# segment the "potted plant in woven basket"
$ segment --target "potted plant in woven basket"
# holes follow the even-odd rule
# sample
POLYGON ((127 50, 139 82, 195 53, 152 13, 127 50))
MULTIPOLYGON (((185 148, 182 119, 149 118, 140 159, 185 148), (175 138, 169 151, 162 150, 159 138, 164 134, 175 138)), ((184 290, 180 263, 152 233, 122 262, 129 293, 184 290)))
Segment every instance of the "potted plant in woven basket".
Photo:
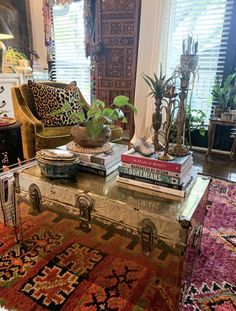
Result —
POLYGON ((119 120, 124 123, 128 121, 123 112, 121 108, 127 107, 136 113, 136 108, 129 102, 129 98, 126 96, 120 95, 115 97, 112 104, 108 106, 101 100, 95 100, 92 105, 88 107, 82 104, 83 108, 80 112, 75 112, 71 111, 71 106, 69 102, 66 102, 61 109, 53 112, 52 115, 58 115, 65 112, 70 110, 70 116, 77 124, 71 128, 71 134, 73 141, 82 147, 91 148, 102 147, 105 143, 109 141, 111 134, 111 130, 108 125, 114 124, 114 122, 119 120))

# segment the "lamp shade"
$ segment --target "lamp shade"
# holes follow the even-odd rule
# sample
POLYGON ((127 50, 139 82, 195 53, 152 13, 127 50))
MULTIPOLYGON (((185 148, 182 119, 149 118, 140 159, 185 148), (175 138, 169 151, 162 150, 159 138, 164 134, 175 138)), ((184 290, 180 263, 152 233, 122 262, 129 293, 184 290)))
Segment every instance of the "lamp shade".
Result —
POLYGON ((9 39, 12 39, 14 37, 8 26, 2 16, 0 14, 0 39, 2 40, 7 39, 5 40, 9 39))

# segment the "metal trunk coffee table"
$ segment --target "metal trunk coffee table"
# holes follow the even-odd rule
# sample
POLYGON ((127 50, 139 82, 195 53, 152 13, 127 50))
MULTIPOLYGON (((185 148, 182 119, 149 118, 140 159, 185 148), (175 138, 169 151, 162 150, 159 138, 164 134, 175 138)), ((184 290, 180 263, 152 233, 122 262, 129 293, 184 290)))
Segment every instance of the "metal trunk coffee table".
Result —
POLYGON ((37 164, 36 165, 25 169, 18 173, 18 178, 20 193, 21 197, 26 200, 30 199, 32 206, 34 212, 38 213, 44 209, 49 209, 69 216, 77 217, 80 224, 81 230, 88 231, 93 230, 93 220, 98 219, 103 222, 115 224, 124 230, 135 235, 138 235, 144 254, 148 255, 155 246, 159 239, 171 246, 184 249, 188 242, 197 249, 197 243, 200 239, 202 226, 206 212, 206 203, 210 179, 202 176, 198 176, 197 180, 191 191, 185 199, 180 199, 168 196, 164 194, 142 190, 142 192, 132 187, 122 187, 117 183, 115 174, 108 180, 101 177, 83 173, 79 173, 75 179, 50 179, 43 176, 37 164))

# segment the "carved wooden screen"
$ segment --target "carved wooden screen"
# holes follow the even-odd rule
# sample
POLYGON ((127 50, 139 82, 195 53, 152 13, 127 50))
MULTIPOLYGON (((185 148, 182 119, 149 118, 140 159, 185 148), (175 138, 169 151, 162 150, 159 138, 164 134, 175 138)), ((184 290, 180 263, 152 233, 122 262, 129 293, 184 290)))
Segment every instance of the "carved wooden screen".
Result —
MULTIPOLYGON (((100 42, 103 46, 102 52, 98 54, 96 58, 97 60, 95 78, 95 86, 96 98, 103 100, 107 103, 111 103, 114 97, 121 94, 129 97, 131 103, 134 103, 135 84, 136 76, 136 69, 138 45, 139 30, 140 0, 107 0, 103 1, 98 0, 96 6, 96 35, 95 39, 96 43, 100 42)), ((134 123, 133 112, 126 110, 128 111, 124 111, 128 119, 128 123, 122 125, 123 129, 128 131, 129 139, 133 133, 134 127, 134 123)))

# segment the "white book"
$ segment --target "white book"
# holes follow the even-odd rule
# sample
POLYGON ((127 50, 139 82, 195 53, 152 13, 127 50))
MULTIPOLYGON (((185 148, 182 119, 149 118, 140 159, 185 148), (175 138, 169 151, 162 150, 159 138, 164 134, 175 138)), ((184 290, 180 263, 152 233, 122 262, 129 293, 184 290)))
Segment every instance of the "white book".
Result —
POLYGON ((149 183, 147 183, 130 179, 118 176, 117 179, 118 182, 123 183, 134 186, 144 188, 155 191, 169 194, 181 197, 185 197, 189 192, 192 188, 197 179, 197 175, 196 172, 193 176, 191 181, 189 185, 186 189, 187 190, 179 190, 171 188, 161 186, 149 183))

